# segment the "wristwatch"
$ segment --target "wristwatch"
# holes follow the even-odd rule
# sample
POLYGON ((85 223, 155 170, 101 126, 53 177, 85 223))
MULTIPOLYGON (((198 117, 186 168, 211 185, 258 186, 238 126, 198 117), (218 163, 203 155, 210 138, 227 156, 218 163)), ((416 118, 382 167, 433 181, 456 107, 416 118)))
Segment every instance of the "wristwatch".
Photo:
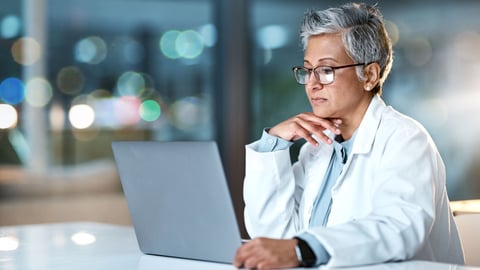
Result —
POLYGON ((305 267, 311 267, 315 265, 316 261, 316 257, 314 253, 306 241, 298 237, 293 237, 297 240, 297 244, 295 248, 296 253, 298 261, 300 261, 300 266, 305 267))

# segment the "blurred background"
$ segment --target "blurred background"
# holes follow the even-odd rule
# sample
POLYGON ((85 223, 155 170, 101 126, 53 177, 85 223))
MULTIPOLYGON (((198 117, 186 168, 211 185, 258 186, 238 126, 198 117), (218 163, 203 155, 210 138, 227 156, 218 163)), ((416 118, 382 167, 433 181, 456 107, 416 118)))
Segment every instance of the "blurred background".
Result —
MULTIPOLYGON (((124 224, 131 223, 112 155, 111 142, 117 140, 214 140, 218 142, 238 217, 242 220, 242 184, 244 164, 244 145, 258 138, 262 129, 309 108, 302 86, 295 84, 290 67, 303 63, 303 54, 298 35, 299 25, 304 12, 310 8, 326 8, 344 3, 344 1, 270 0, 229 1, 215 0, 2 0, 0 4, 0 225, 87 220, 124 224)), ((480 122, 477 117, 480 112, 480 2, 473 0, 379 1, 365 1, 379 6, 384 15, 394 46, 394 64, 391 74, 384 87, 383 96, 387 103, 422 123, 432 135, 444 159, 447 169, 447 187, 451 200, 470 200, 480 198, 480 122)), ((292 151, 297 151, 300 144, 296 144, 292 151)))

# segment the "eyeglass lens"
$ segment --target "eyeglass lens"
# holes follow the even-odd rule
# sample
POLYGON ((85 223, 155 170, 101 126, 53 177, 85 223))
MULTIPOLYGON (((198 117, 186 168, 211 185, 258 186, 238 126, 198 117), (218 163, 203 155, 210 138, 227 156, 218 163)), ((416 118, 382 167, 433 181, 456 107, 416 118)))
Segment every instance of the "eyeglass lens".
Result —
POLYGON ((324 67, 320 66, 313 69, 308 69, 304 67, 298 67, 294 68, 294 74, 296 79, 298 83, 302 84, 306 84, 308 81, 310 77, 312 72, 314 72, 314 75, 317 81, 318 81, 322 84, 329 84, 333 82, 334 78, 334 69, 330 67, 324 67))

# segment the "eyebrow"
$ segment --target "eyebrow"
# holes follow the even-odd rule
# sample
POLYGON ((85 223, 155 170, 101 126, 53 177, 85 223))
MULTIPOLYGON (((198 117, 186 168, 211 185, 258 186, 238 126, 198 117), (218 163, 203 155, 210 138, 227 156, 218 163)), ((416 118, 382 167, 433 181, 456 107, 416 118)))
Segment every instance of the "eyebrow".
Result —
MULTIPOLYGON (((317 59, 317 63, 324 61, 332 61, 337 63, 338 61, 336 59, 329 57, 325 57, 327 58, 322 58, 318 60, 317 59)), ((306 59, 304 59, 304 64, 308 64, 312 65, 312 63, 311 63, 306 59)))

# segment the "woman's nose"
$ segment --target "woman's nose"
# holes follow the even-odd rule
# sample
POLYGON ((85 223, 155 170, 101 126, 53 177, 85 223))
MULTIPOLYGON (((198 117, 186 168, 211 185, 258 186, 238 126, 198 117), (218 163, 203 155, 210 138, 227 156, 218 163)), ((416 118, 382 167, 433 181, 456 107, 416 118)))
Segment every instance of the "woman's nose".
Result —
POLYGON ((323 89, 323 84, 321 84, 314 72, 311 72, 309 75, 306 86, 307 86, 307 89, 310 88, 313 90, 318 89, 318 90, 323 89))
POLYGON ((315 82, 319 81, 317 79, 317 77, 315 74, 315 71, 311 71, 309 74, 307 83, 308 83, 312 82, 312 79, 314 83, 315 82))

